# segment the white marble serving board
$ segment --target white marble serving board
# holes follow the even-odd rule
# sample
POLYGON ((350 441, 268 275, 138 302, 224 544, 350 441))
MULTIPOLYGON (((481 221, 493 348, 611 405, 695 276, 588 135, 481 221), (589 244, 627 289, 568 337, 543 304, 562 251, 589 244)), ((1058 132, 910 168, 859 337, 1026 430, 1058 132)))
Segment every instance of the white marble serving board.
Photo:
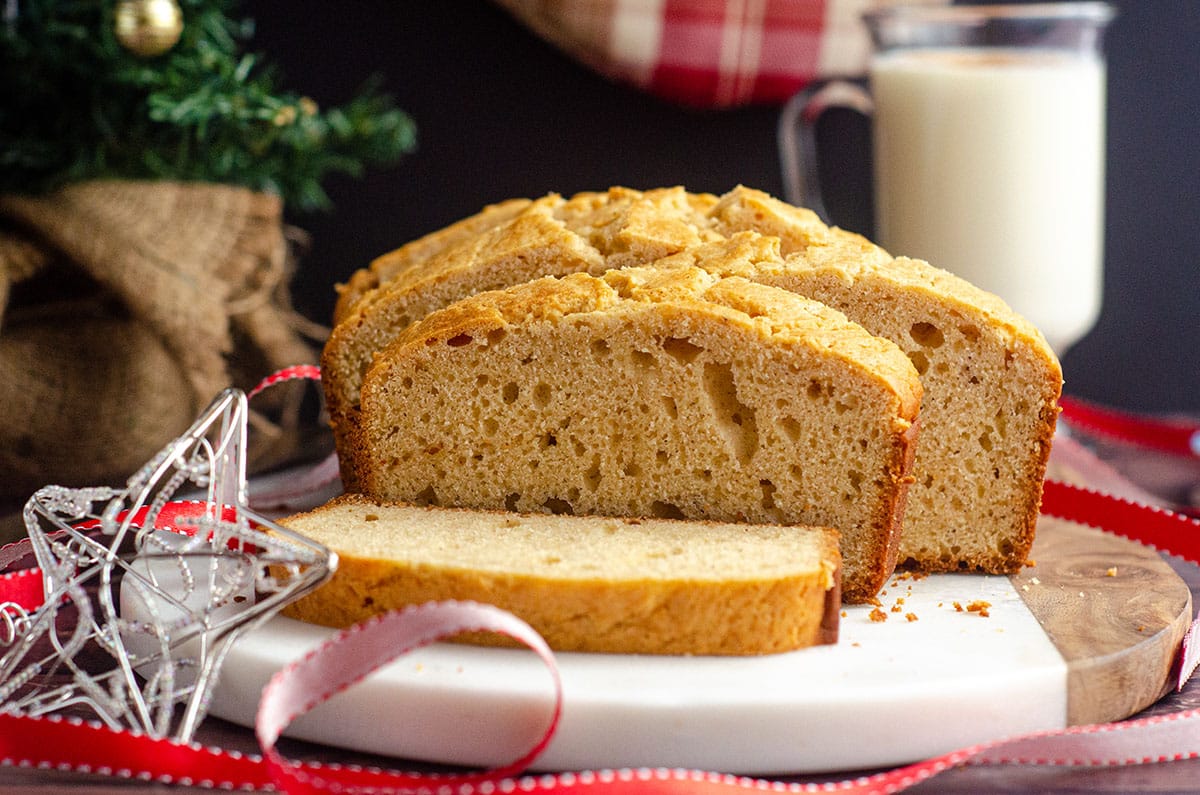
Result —
MULTIPOLYGON (((558 653, 564 696, 559 728, 536 767, 551 770, 638 766, 683 767, 758 775, 846 770, 901 764, 997 737, 1067 725, 1067 664, 1006 576, 938 575, 919 580, 892 580, 881 599, 887 621, 871 621, 871 606, 846 607, 838 644, 765 657, 669 657, 558 653), (954 608, 977 600, 989 602, 988 617, 954 608), (904 599, 900 612, 890 612, 898 597, 904 599)), ((548 671, 530 651, 438 644, 407 655, 293 723, 289 736, 390 756, 472 766, 497 766, 518 758, 540 737, 551 710, 552 691, 548 671)), ((252 725, 261 689, 275 671, 327 638, 332 631, 278 617, 236 643, 228 655, 209 713, 245 725, 252 725)))

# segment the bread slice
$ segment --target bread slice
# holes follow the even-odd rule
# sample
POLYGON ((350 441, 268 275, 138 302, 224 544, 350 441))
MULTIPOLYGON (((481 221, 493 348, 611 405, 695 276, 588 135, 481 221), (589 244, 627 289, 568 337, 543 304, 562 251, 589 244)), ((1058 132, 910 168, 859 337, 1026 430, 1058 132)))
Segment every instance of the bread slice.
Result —
MULTIPOLYGON (((664 517, 831 526, 842 532, 845 599, 858 602, 873 597, 893 569, 913 449, 921 388, 913 364, 894 344, 869 334, 835 310, 788 292, 738 279, 720 279, 695 268, 636 268, 543 279, 461 300, 411 326, 375 358, 362 386, 360 447, 354 450, 362 491, 379 499, 509 511, 664 517)), ((719 246, 704 251, 715 257, 728 254, 719 246)))
POLYGON ((740 188, 725 195, 710 213, 723 231, 757 253, 736 257, 701 259, 681 255, 662 264, 699 265, 720 276, 735 275, 809 296, 840 310, 869 331, 895 342, 913 361, 922 379, 921 431, 900 550, 900 562, 927 571, 975 571, 1012 574, 1024 565, 1034 538, 1043 481, 1057 418, 1063 377, 1059 361, 1039 331, 997 297, 921 260, 877 256, 880 250, 864 239, 848 235, 829 237, 812 232, 812 214, 752 190, 740 188), (740 231, 748 228, 769 237, 757 238, 740 231))
POLYGON ((918 448, 900 552, 901 562, 927 572, 964 571, 1015 573, 1025 565, 1035 536, 1042 486, 1057 420, 1063 376, 1057 359, 1040 333, 996 298, 918 259, 897 258, 885 267, 862 271, 847 285, 844 268, 830 264, 795 271, 793 289, 838 308, 872 332, 896 342, 915 363, 924 387, 921 444, 918 448))
MULTIPOLYGON (((615 267, 643 264, 718 236, 702 229, 705 211, 717 203, 716 197, 670 188, 644 192, 615 187, 604 193, 581 193, 568 200, 554 193, 535 201, 515 200, 488 208, 480 214, 377 259, 370 268, 356 273, 342 291, 335 325, 321 355, 322 381, 337 450, 351 449, 358 425, 358 405, 362 379, 374 355, 408 325, 460 298, 542 277, 584 272, 598 274, 615 267)), ((352 458, 342 453, 341 475, 348 490, 359 482, 352 458)))
MULTIPOLYGON (((382 612, 434 600, 473 600, 506 609, 532 625, 555 650, 676 655, 760 655, 837 642, 840 564, 836 531, 818 528, 471 511, 376 502, 361 496, 345 496, 311 512, 281 520, 283 524, 337 551, 340 565, 330 582, 283 610, 287 616, 323 625, 343 628, 382 612)), ((475 633, 470 640, 483 643, 500 643, 500 637, 475 633)))

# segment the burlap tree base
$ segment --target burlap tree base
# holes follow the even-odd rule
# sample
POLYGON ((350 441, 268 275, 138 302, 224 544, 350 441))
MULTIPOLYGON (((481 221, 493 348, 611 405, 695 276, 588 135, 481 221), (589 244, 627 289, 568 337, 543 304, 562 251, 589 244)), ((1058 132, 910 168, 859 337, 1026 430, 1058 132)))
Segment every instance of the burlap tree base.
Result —
MULTIPOLYGON (((80 183, 45 197, 0 196, 0 501, 24 500, 39 486, 120 483, 188 425, 221 389, 233 385, 248 389, 263 376, 286 365, 315 362, 315 352, 302 336, 288 298, 288 251, 278 198, 237 188, 207 184, 101 181, 80 183)), ((253 404, 258 413, 251 450, 260 469, 296 453, 298 401, 305 387, 296 384, 253 404)))

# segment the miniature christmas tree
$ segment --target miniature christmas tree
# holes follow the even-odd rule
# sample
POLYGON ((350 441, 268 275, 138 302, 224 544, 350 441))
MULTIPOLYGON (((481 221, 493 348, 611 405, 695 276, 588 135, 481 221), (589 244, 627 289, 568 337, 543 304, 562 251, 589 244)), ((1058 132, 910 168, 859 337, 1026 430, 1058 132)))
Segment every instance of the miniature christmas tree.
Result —
POLYGON ((280 195, 289 207, 305 210, 328 205, 320 180, 330 172, 357 174, 366 166, 390 165, 416 145, 413 121, 370 84, 344 107, 320 109, 308 98, 279 89, 277 76, 261 56, 242 52, 254 29, 251 21, 233 17, 234 0, 23 0, 8 3, 0 32, 0 192, 42 192, 73 182, 98 178, 163 179, 231 184, 280 195))

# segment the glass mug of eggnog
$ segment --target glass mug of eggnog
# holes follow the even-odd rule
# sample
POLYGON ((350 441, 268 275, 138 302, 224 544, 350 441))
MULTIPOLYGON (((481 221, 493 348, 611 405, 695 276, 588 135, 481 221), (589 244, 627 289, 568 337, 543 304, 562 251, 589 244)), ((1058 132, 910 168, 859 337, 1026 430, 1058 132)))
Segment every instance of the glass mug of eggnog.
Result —
POLYGON ((998 295, 1037 326, 1059 354, 1089 331, 1099 316, 1103 279, 1106 71, 1101 39, 1114 12, 1104 3, 1076 2, 981 6, 891 6, 868 12, 863 17, 873 42, 868 89, 851 80, 832 80, 791 99, 780 118, 780 143, 787 199, 824 213, 817 179, 815 123, 829 107, 851 107, 871 116, 876 241, 894 255, 923 259, 998 295))

